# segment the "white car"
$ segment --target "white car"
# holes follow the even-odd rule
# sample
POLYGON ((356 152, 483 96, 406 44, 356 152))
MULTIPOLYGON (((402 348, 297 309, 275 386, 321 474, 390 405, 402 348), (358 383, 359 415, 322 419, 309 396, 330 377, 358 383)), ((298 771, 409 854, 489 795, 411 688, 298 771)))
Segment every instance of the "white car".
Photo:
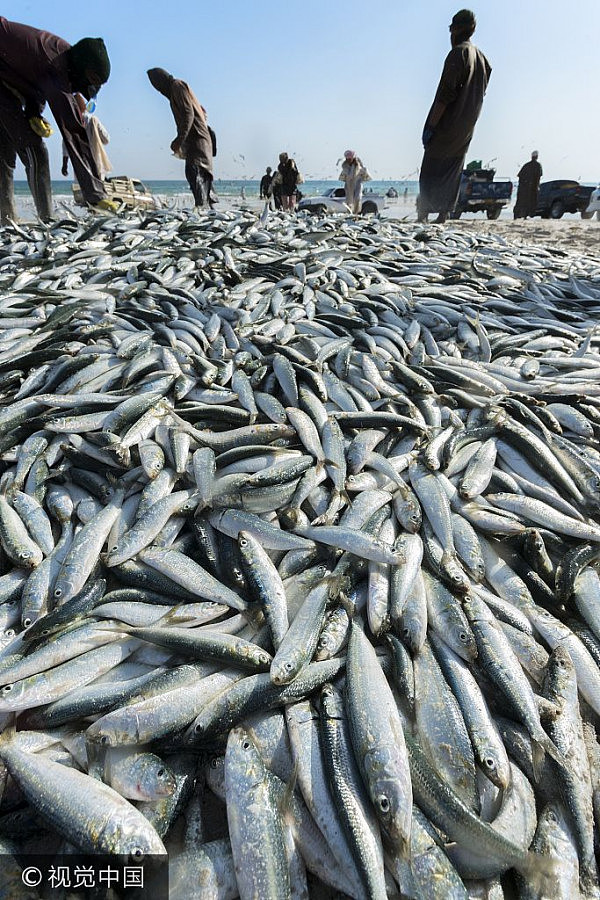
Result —
POLYGON ((597 217, 600 221, 600 186, 592 192, 590 197, 590 201, 586 210, 586 213, 592 216, 595 211, 597 217))
MULTIPOLYGON (((305 197, 297 204, 297 209, 320 214, 328 212, 337 213, 350 213, 350 209, 345 200, 345 188, 343 186, 329 188, 321 196, 305 197)), ((361 214, 380 213, 386 205, 386 200, 384 196, 366 191, 363 195, 361 210, 361 214)))

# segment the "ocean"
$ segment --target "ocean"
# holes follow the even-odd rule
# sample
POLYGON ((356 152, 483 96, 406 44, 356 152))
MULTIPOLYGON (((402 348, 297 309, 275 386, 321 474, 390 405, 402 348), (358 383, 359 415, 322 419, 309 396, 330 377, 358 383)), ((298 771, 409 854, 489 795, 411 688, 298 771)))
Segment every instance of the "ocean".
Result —
MULTIPOLYGON (((241 198, 258 198, 260 180, 216 180, 214 185, 217 195, 228 199, 241 198)), ((191 193, 186 180, 149 180, 143 181, 149 191, 160 198, 171 199, 179 199, 183 202, 187 197, 191 202, 191 193)), ((366 190, 372 190, 376 193, 385 193, 393 186, 401 198, 407 190, 406 196, 415 197, 418 191, 418 181, 379 181, 373 180, 366 185, 366 190)), ((333 180, 324 180, 320 181, 307 181, 300 186, 300 191, 304 196, 319 195, 332 186, 341 186, 341 182, 333 180)), ((72 181, 68 179, 51 181, 53 196, 58 200, 72 197, 72 181)), ((31 197, 27 182, 24 180, 14 181, 16 199, 27 201, 31 197)))

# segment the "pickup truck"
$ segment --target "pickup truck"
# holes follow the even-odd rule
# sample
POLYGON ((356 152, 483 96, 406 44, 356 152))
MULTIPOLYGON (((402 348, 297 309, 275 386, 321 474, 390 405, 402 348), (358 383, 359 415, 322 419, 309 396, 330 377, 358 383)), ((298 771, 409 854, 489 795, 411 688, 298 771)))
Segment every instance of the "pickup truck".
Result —
MULTIPOLYGON (((303 198, 297 205, 297 209, 320 214, 328 212, 349 213, 350 209, 345 201, 345 186, 328 188, 322 195, 303 198)), ((362 200, 361 214, 380 213, 386 205, 386 197, 365 190, 362 200)))
POLYGON ((560 219, 565 212, 574 213, 580 212, 583 218, 591 218, 593 214, 587 212, 593 188, 580 185, 577 181, 563 179, 546 182, 540 184, 535 215, 544 218, 560 219))
MULTIPOLYGON (((140 180, 126 176, 114 176, 106 178, 104 182, 107 198, 119 204, 124 208, 139 208, 148 210, 157 208, 158 204, 156 199, 148 189, 140 180)), ((81 206, 87 206, 78 183, 74 182, 72 186, 75 204, 81 206)))
POLYGON ((485 211, 488 219, 497 219, 500 215, 502 210, 510 201, 512 195, 513 185, 511 180, 494 181, 495 169, 472 169, 463 171, 457 203, 450 217, 457 220, 463 212, 472 212, 485 211))

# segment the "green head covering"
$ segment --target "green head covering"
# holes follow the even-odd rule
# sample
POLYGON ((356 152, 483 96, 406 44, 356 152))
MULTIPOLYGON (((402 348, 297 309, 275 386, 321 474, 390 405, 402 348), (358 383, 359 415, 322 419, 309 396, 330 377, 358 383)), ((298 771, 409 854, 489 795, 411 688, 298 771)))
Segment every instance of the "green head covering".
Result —
POLYGON ((69 74, 73 91, 80 93, 89 100, 96 94, 100 86, 108 80, 110 73, 110 62, 103 38, 84 38, 72 46, 66 53, 68 61, 69 74))

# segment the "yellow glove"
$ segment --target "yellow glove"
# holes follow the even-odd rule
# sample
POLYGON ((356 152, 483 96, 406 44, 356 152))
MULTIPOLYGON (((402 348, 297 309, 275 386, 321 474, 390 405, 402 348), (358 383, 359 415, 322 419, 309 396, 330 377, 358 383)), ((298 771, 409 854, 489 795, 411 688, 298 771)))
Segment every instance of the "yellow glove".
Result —
POLYGON ((49 138, 54 132, 48 121, 44 118, 40 116, 34 116, 29 119, 29 124, 33 131, 39 136, 43 138, 49 138))
POLYGON ((95 204, 94 209, 101 211, 105 211, 115 213, 119 211, 119 205, 113 201, 107 198, 103 198, 95 204))

